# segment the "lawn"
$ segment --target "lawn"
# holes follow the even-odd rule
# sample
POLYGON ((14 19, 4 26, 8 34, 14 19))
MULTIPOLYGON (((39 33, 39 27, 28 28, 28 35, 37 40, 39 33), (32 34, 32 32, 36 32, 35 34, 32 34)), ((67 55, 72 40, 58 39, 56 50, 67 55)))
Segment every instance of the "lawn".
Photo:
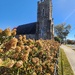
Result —
POLYGON ((63 50, 64 49, 60 49, 59 56, 59 65, 58 63, 59 67, 58 74, 61 75, 74 75, 74 74, 69 63, 67 58, 63 50))

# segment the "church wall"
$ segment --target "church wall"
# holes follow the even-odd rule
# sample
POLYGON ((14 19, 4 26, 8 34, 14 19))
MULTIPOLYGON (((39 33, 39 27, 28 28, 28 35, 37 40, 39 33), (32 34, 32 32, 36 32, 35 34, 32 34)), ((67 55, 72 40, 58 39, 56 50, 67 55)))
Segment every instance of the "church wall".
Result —
MULTIPOLYGON (((36 35, 34 34, 24 34, 26 35, 26 39, 36 39, 36 35)), ((18 35, 14 36, 17 38, 20 36, 18 35)), ((23 34, 22 35, 23 37, 23 34)))
POLYGON ((26 34, 26 38, 29 39, 36 39, 36 38, 35 34, 26 34))

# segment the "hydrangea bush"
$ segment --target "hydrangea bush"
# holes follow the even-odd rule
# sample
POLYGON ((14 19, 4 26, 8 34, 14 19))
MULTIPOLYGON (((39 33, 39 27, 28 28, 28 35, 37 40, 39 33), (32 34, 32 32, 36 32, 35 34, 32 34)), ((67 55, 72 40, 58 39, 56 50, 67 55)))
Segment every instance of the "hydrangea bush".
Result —
POLYGON ((34 41, 36 40, 29 39, 27 40, 25 35, 21 36, 23 35, 19 35, 19 37, 17 38, 15 37, 16 33, 16 29, 13 29, 12 31, 8 28, 4 30, 4 31, 0 29, 0 75, 53 75, 54 73, 54 67, 56 60, 57 60, 56 55, 59 49, 59 43, 55 42, 57 41, 51 40, 41 40, 43 39, 38 40, 34 41))

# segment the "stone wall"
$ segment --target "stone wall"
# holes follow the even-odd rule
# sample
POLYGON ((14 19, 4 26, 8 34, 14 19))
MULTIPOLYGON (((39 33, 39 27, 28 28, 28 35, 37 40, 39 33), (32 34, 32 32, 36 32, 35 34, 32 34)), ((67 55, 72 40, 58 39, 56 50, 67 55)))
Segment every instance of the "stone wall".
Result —
POLYGON ((26 38, 29 39, 36 39, 36 38, 35 34, 26 34, 26 38))

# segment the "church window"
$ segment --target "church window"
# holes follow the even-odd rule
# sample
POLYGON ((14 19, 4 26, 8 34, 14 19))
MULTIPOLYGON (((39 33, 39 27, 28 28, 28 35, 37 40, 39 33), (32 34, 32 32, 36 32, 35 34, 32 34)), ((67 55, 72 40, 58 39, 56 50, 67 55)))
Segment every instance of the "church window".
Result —
POLYGON ((41 38, 44 34, 44 30, 45 29, 41 28, 41 38))
POLYGON ((42 16, 45 16, 45 10, 43 8, 42 12, 42 16))

